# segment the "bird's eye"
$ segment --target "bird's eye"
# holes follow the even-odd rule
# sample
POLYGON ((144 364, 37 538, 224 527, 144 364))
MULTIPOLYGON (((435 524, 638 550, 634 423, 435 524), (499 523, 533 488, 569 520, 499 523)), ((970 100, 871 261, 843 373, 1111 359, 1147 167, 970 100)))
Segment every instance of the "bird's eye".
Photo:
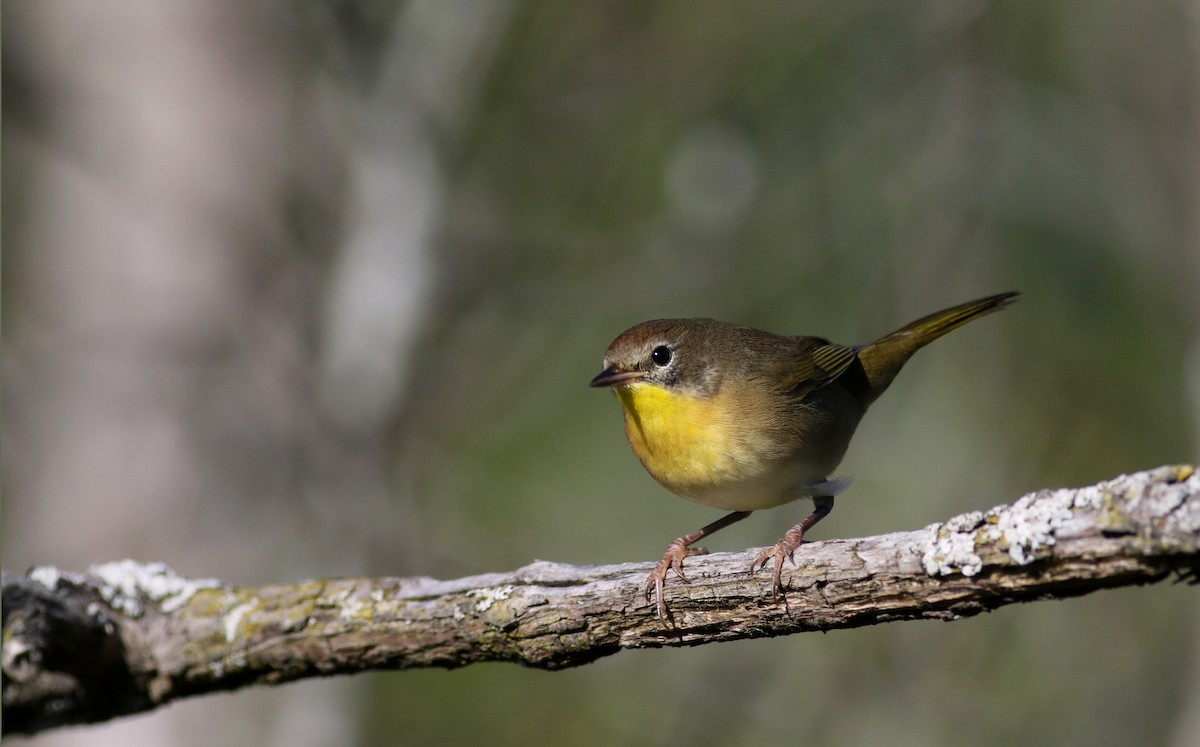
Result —
POLYGON ((672 352, 670 348, 666 346, 658 346, 652 351, 651 356, 653 363, 660 367, 663 367, 669 364, 672 358, 672 352))

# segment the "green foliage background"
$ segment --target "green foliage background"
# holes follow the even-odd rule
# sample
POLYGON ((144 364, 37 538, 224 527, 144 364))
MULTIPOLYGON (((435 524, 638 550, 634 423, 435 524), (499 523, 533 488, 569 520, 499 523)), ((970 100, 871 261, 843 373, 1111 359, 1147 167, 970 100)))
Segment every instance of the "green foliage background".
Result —
MULTIPOLYGON (((856 482, 814 539, 906 530, 1046 487, 1077 485, 1160 464, 1196 461, 1200 418, 1199 17, 1194 2, 687 2, 149 3, 6 2, 4 22, 4 567, 48 563, 75 569, 127 555, 241 583, 353 574, 458 576, 513 568, 539 558, 587 565, 656 558, 668 540, 717 517, 658 488, 629 455, 612 396, 586 388, 613 336, 644 318, 701 315, 856 344, 952 303, 1015 288, 1020 304, 954 334, 917 356, 864 422, 842 467, 856 482)), ((576 671, 549 674, 500 665, 306 683, 181 704, 163 714, 40 738, 38 743, 487 744, 1194 744, 1200 737, 1200 665, 1194 588, 1157 586, 1013 608, 954 624, 918 623, 681 650, 628 652, 576 671)), ((766 546, 808 509, 796 505, 759 514, 713 538, 714 551, 766 546)))

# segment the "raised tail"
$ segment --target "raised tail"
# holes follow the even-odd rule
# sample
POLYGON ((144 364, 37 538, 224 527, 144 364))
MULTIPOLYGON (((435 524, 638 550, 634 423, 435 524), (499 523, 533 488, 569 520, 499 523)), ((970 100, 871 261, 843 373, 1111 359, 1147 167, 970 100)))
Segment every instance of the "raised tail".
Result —
POLYGON ((909 324, 902 328, 858 349, 858 358, 861 362, 871 387, 871 401, 883 393, 909 358, 920 348, 948 333, 980 317, 998 310, 1015 301, 1019 292, 1006 292, 969 302, 930 314, 909 324))

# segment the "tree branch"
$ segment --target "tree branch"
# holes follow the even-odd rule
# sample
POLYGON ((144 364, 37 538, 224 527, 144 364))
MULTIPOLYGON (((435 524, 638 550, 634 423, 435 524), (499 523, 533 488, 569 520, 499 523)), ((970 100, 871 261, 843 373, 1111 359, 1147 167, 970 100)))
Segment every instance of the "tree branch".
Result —
POLYGON ((1099 589, 1159 581, 1174 572, 1193 582, 1200 568, 1200 474, 1187 465, 1141 472, 1081 489, 1041 491, 987 512, 972 512, 923 529, 867 538, 809 543, 797 555, 799 567, 786 574, 787 596, 772 601, 768 578, 746 573, 756 550, 689 559, 689 583, 667 586, 674 626, 663 627, 641 594, 651 563, 580 567, 538 561, 516 571, 445 581, 423 578, 328 579, 258 587, 236 587, 218 581, 184 579, 162 564, 109 563, 76 575, 45 567, 3 576, 3 733, 28 733, 68 724, 93 722, 153 709, 177 698, 320 675, 432 666, 452 668, 482 661, 509 661, 548 670, 583 664, 627 648, 691 645, 915 619, 955 620, 1015 602, 1075 596, 1099 589))

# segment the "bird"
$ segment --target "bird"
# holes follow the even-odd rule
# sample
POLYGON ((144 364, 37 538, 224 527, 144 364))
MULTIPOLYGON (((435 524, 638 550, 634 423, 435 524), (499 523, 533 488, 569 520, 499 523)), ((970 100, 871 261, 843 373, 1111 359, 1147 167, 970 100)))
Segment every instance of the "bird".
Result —
POLYGON ((591 380, 590 387, 613 389, 623 409, 626 435, 637 459, 655 480, 672 493, 695 503, 731 512, 700 529, 672 540, 644 585, 645 600, 654 602, 659 620, 666 624, 672 619, 663 593, 670 572, 686 583, 684 559, 709 552, 695 543, 759 510, 776 507, 801 498, 813 499, 813 511, 755 558, 749 571, 754 574, 773 562, 772 599, 784 593, 781 576, 785 558, 793 563, 806 533, 832 511, 835 497, 849 487, 849 478, 833 477, 867 408, 882 395, 914 352, 949 332, 1015 302, 1020 293, 1012 291, 981 298, 930 314, 868 344, 847 346, 816 336, 786 336, 708 318, 658 319, 640 323, 619 334, 606 349, 602 371, 591 380))

